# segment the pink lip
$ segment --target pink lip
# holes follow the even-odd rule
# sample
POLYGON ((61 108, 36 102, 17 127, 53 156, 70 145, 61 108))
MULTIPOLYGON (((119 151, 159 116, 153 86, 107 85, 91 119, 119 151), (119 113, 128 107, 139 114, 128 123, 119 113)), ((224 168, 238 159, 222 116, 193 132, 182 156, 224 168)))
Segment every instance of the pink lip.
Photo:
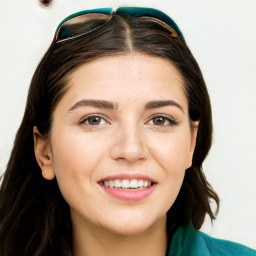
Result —
POLYGON ((148 176, 139 174, 121 173, 122 174, 113 175, 105 177, 98 181, 99 186, 107 193, 112 196, 119 199, 126 201, 138 201, 143 199, 149 196, 154 190, 157 184, 155 180, 148 176), (107 187, 100 183, 104 181, 114 180, 116 179, 121 179, 119 180, 126 179, 130 180, 135 179, 141 179, 150 181, 155 184, 149 187, 136 190, 126 190, 117 188, 113 188, 107 187))
POLYGON ((156 186, 156 184, 153 184, 152 186, 138 190, 125 190, 116 188, 112 188, 104 186, 103 184, 99 183, 100 187, 107 193, 112 196, 116 198, 121 199, 125 201, 138 201, 143 199, 150 195, 152 193, 156 186))

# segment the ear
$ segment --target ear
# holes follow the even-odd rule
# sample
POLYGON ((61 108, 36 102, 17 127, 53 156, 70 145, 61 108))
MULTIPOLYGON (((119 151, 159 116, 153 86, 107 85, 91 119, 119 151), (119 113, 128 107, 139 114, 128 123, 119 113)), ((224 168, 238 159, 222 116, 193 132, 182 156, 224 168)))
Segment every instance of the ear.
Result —
POLYGON ((35 156, 38 164, 40 167, 42 171, 42 175, 45 179, 50 180, 54 179, 55 175, 53 168, 52 155, 52 154, 48 140, 44 138, 38 130, 39 129, 35 126, 33 129, 34 147, 35 156))
POLYGON ((199 121, 195 121, 192 123, 191 134, 191 143, 189 152, 188 157, 187 168, 190 168, 192 165, 193 154, 195 149, 196 143, 197 133, 198 131, 199 121))

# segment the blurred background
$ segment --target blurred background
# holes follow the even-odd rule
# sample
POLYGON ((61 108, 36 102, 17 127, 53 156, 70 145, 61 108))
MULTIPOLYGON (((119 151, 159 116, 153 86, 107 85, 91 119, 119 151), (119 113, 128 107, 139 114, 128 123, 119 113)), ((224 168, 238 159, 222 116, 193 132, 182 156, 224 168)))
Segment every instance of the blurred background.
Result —
POLYGON ((212 103, 214 128, 214 137, 213 146, 204 166, 205 173, 209 181, 220 196, 221 206, 217 220, 212 223, 207 218, 202 230, 215 237, 231 240, 256 248, 256 119, 256 0, 161 0, 56 0, 12 0, 8 1, 0 0, 0 129, 0 174, 4 172, 12 146, 15 135, 23 115, 29 84, 36 67, 49 45, 59 22, 68 15, 79 10, 101 7, 129 6, 145 6, 157 8, 164 11, 172 17, 180 27, 191 50, 200 66, 207 84, 212 103))

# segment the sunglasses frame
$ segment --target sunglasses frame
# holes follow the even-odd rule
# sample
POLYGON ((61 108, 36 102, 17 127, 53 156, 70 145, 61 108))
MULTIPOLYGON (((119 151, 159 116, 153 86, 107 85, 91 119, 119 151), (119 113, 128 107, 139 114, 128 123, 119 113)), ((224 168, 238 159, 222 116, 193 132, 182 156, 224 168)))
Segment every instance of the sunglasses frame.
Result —
POLYGON ((174 30, 181 39, 184 39, 183 35, 177 24, 168 15, 161 11, 153 8, 139 7, 120 7, 116 9, 114 8, 108 7, 110 8, 99 8, 80 11, 70 15, 60 22, 57 28, 55 33, 55 37, 56 43, 62 42, 65 41, 85 35, 97 29, 98 28, 100 28, 108 22, 111 18, 108 20, 102 25, 92 30, 82 33, 78 35, 62 38, 59 37, 61 29, 65 24, 68 21, 80 16, 88 14, 94 14, 92 13, 98 14, 113 15, 117 14, 118 15, 126 14, 131 15, 134 17, 149 17, 154 18, 162 22, 166 25, 166 24, 174 30))

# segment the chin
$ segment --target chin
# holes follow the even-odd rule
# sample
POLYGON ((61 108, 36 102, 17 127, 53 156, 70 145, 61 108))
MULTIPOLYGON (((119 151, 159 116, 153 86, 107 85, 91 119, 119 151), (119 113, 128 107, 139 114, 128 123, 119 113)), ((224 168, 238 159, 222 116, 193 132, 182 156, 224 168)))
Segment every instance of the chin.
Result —
POLYGON ((111 233, 114 233, 118 235, 125 236, 135 235, 140 234, 145 232, 150 228, 149 226, 135 225, 128 225, 130 226, 120 227, 113 227, 113 228, 109 230, 113 232, 111 233))
POLYGON ((148 231, 151 229, 157 228, 159 223, 163 221, 164 221, 165 224, 165 218, 161 218, 156 220, 150 219, 146 219, 144 218, 143 220, 139 218, 133 218, 133 219, 129 221, 125 220, 124 221, 120 220, 121 219, 115 221, 114 225, 108 226, 107 228, 109 231, 118 235, 128 236, 131 235, 135 235, 143 233, 148 231))

